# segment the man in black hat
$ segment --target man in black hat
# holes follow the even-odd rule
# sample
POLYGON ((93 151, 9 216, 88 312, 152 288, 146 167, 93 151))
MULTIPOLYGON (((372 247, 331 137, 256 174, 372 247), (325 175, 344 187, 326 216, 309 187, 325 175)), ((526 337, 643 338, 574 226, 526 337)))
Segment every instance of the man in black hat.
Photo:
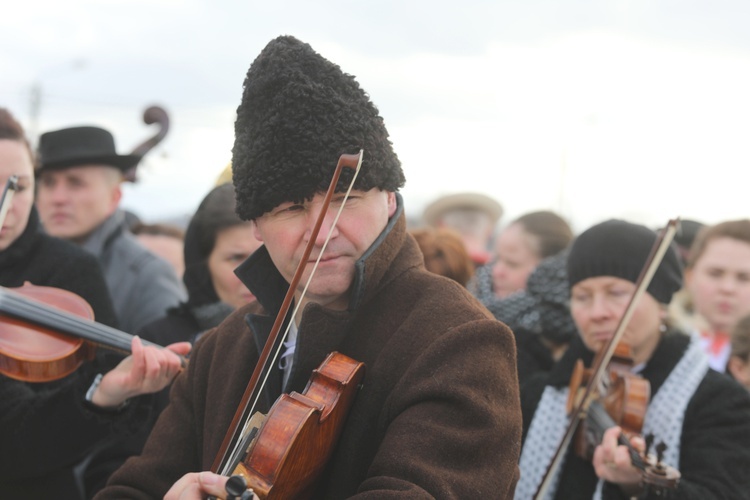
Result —
POLYGON ((39 180, 36 203, 44 229, 51 235, 72 241, 97 256, 103 268, 121 329, 133 334, 143 325, 164 315, 166 310, 185 298, 185 290, 169 264, 146 250, 128 230, 124 212, 119 209, 123 172, 136 165, 141 157, 130 155, 117 155, 112 134, 99 127, 83 126, 47 132, 40 137, 39 158, 36 174, 39 180))
POLYGON ((285 317, 291 332, 281 347, 281 360, 273 363, 256 409, 265 413, 282 392, 303 392, 313 370, 334 350, 364 363, 366 372, 332 456, 313 493, 313 498, 345 498, 359 494, 368 498, 511 498, 517 478, 521 420, 513 334, 455 281, 427 272, 417 243, 407 232, 402 198, 397 192, 405 180, 380 114, 354 78, 295 38, 281 37, 271 41, 250 67, 237 115, 232 163, 238 215, 255 221, 255 234, 265 244, 235 271, 259 300, 240 309, 197 343, 187 371, 174 382, 169 405, 162 414, 140 457, 130 460, 114 474, 98 498, 203 498, 206 493, 225 497, 226 477, 207 472, 213 464, 305 248, 339 155, 364 150, 361 172, 337 222, 333 222, 352 174, 345 170, 307 262, 321 258, 305 296, 301 293, 314 266, 308 265, 294 294, 299 313, 285 317))

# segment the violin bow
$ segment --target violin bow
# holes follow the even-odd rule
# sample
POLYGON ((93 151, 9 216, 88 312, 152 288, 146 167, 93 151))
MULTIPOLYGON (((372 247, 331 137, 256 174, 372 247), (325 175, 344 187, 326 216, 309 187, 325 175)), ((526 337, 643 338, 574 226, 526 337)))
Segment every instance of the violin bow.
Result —
POLYGON ((0 228, 3 225, 11 204, 13 196, 18 189, 18 184, 19 176, 15 175, 11 175, 6 183, 2 196, 0 199, 0 228))
POLYGON ((273 365, 288 334, 291 320, 287 326, 272 358, 271 355, 272 347, 277 344, 281 329, 286 318, 296 291, 333 197, 343 168, 350 168, 354 170, 351 181, 306 283, 291 317, 296 315, 305 294, 321 258, 334 230, 359 173, 363 158, 363 149, 356 154, 342 154, 339 159, 332 179, 323 201, 322 207, 312 231, 307 245, 292 280, 263 350, 260 355, 248 385, 212 467, 211 470, 225 476, 231 474, 241 460, 243 452, 243 435, 247 435, 247 429, 273 365))
POLYGON ((636 288, 630 300, 614 334, 605 346, 602 356, 598 356, 592 369, 592 374, 578 403, 571 413, 569 424, 538 489, 534 497, 535 500, 541 500, 545 498, 556 472, 559 467, 578 426, 584 417, 595 395, 595 389, 601 385, 602 377, 615 351, 617 345, 620 341, 640 299, 648 287, 675 235, 679 222, 679 218, 669 220, 667 225, 660 233, 653 245, 636 283, 636 288))

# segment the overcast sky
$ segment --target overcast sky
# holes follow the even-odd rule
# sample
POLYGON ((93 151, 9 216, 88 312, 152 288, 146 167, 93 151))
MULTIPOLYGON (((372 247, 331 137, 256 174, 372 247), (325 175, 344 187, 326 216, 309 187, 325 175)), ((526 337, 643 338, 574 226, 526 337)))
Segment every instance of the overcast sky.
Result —
POLYGON ((473 189, 494 196, 506 207, 505 222, 530 210, 552 209, 567 217, 578 231, 608 217, 622 217, 656 226, 676 216, 710 222, 749 216, 750 136, 750 2, 671 0, 567 0, 359 1, 97 0, 35 1, 18 2, 0 17, 0 106, 7 106, 32 133, 74 125, 97 124, 114 132, 119 152, 126 153, 155 131, 141 121, 142 111, 151 104, 163 105, 171 115, 171 133, 139 166, 139 183, 127 186, 124 204, 149 222, 191 213, 231 158, 234 116, 247 68, 267 42, 281 34, 295 35, 357 78, 381 111, 408 179, 403 192, 408 213, 416 217, 427 202, 442 194, 473 189), (33 88, 42 90, 38 112, 31 111, 33 88))

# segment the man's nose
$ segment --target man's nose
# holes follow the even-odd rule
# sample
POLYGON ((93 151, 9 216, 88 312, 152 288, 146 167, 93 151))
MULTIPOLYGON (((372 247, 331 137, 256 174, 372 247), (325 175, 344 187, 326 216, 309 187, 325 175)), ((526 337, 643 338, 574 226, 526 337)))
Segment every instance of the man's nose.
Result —
MULTIPOLYGON (((334 225, 336 217, 335 211, 330 208, 325 213, 314 244, 319 247, 325 244, 326 239, 330 236, 332 238, 337 235, 337 230, 334 225)), ((309 227, 308 232, 308 240, 320 215, 322 209, 322 205, 315 205, 313 209, 310 210, 309 214, 308 223, 309 227)))

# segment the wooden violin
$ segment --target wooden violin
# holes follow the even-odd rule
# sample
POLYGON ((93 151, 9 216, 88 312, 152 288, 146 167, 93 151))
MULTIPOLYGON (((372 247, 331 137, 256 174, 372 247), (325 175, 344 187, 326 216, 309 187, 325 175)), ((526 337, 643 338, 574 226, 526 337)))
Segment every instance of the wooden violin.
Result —
MULTIPOLYGON (((48 382, 62 378, 77 370, 83 362, 93 359, 97 346, 103 346, 129 355, 132 335, 93 321, 93 311, 89 304, 81 297, 71 292, 57 288, 33 285, 27 282, 20 288, 0 288, 0 373, 11 378, 27 382, 48 382)), ((143 339, 143 345, 156 345, 143 339)))
MULTIPOLYGON (((640 471, 644 488, 658 493, 675 489, 680 479, 680 472, 662 461, 663 445, 656 445, 657 456, 650 454, 653 436, 646 437, 647 448, 642 454, 631 445, 630 438, 641 434, 651 392, 649 381, 629 371, 633 365, 629 346, 623 342, 618 343, 602 380, 602 386, 596 390, 595 398, 591 401, 574 435, 572 446, 577 456, 590 461, 593 457, 596 446, 601 443, 604 432, 611 427, 618 426, 623 430, 617 442, 628 449, 632 464, 640 471)), ((583 361, 579 359, 575 366, 569 387, 567 407, 568 414, 572 413, 575 409, 582 391, 593 375, 592 370, 584 367, 583 361)), ((603 355, 603 349, 596 356, 603 355)))
POLYGON ((323 205, 304 252, 246 390, 212 467, 211 471, 241 479, 239 490, 251 491, 262 499, 297 499, 308 498, 313 494, 317 479, 331 456, 355 396, 364 376, 364 364, 335 352, 330 354, 314 372, 303 393, 282 394, 265 417, 254 411, 268 375, 278 356, 278 351, 271 357, 273 346, 281 346, 288 331, 288 326, 279 342, 281 329, 290 311, 292 302, 344 167, 354 169, 350 185, 307 281, 291 317, 295 317, 318 264, 355 181, 361 165, 363 152, 353 155, 345 154, 341 156, 324 199, 323 205))
MULTIPOLYGON (((565 432, 534 496, 535 500, 544 499, 574 437, 578 436, 575 451, 584 457, 593 455, 593 450, 601 441, 601 435, 607 429, 619 424, 632 432, 640 433, 650 394, 648 382, 629 372, 629 352, 625 346, 620 346, 622 337, 640 299, 647 289, 675 234, 678 220, 670 220, 655 242, 637 281, 635 290, 613 335, 596 356, 592 368, 588 371, 584 369, 583 362, 579 359, 571 379, 568 398, 569 423, 565 432)), ((676 488, 680 477, 679 472, 662 464, 660 456, 656 458, 645 455, 641 456, 630 444, 629 439, 621 434, 619 443, 629 448, 632 464, 641 470, 642 485, 660 492, 676 488)))

